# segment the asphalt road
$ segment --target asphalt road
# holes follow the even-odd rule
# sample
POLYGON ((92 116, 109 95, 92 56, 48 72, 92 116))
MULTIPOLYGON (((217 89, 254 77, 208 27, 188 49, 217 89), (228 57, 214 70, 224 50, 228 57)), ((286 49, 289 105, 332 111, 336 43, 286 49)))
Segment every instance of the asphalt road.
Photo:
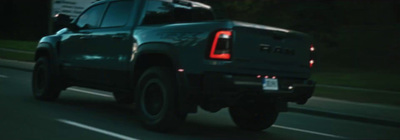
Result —
POLYGON ((229 140, 236 139, 260 139, 283 140, 302 140, 369 139, 400 139, 400 128, 386 126, 331 118, 315 116, 291 112, 281 113, 277 121, 274 126, 262 132, 251 132, 241 130, 235 127, 226 109, 220 111, 216 113, 210 113, 200 110, 197 114, 189 115, 185 124, 177 131, 170 133, 158 133, 146 130, 141 127, 134 110, 131 106, 117 104, 110 93, 106 92, 74 87, 62 92, 59 100, 52 102, 46 102, 35 100, 31 94, 31 72, 5 68, 0 67, 0 140, 28 140, 88 139, 104 140, 113 139, 141 139, 143 140, 162 139, 225 139, 229 140))

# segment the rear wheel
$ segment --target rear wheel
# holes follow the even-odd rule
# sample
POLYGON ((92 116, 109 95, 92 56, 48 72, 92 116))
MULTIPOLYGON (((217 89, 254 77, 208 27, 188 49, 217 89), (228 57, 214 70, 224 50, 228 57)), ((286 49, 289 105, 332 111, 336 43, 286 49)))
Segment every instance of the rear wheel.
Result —
POLYGON ((51 66, 47 57, 42 57, 37 60, 33 71, 32 84, 33 96, 37 99, 47 101, 52 101, 58 98, 59 94, 60 94, 61 90, 58 83, 61 82, 57 79, 59 79, 55 73, 54 69, 51 66))
POLYGON ((234 122, 239 128, 252 131, 260 131, 269 128, 276 120, 279 113, 280 112, 276 111, 274 106, 269 104, 265 104, 250 102, 246 102, 229 108, 229 112, 234 122))
POLYGON ((178 106, 176 101, 177 97, 177 87, 175 78, 173 72, 169 69, 165 67, 152 67, 145 71, 139 80, 138 84, 136 88, 136 93, 138 94, 137 103, 140 114, 142 118, 142 124, 145 128, 156 131, 164 132, 176 129, 181 123, 185 120, 187 113, 180 113, 178 110, 178 106))

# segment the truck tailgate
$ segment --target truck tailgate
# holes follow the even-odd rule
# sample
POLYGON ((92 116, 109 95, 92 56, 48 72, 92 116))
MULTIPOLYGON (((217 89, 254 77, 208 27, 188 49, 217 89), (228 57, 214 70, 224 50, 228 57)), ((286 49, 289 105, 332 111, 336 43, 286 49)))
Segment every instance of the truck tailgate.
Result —
POLYGON ((267 71, 294 72, 296 73, 309 72, 310 50, 311 40, 304 34, 297 32, 266 26, 253 24, 249 23, 235 22, 233 27, 234 35, 232 54, 232 60, 237 67, 245 67, 257 69, 262 69, 267 71))

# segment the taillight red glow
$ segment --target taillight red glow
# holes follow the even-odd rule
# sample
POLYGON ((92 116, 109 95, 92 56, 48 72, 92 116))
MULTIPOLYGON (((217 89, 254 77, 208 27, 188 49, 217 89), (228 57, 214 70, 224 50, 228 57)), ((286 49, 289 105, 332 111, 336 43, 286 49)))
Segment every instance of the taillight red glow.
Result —
POLYGON ((310 49, 311 52, 314 52, 315 50, 315 48, 313 44, 311 44, 310 49))
POLYGON ((178 72, 184 72, 184 69, 178 69, 178 72))
POLYGON ((309 62, 310 68, 313 66, 314 62, 314 60, 310 60, 309 62))
POLYGON ((231 39, 232 32, 230 31, 221 31, 217 32, 214 38, 211 49, 209 57, 213 59, 220 59, 229 60, 231 58, 231 54, 230 54, 229 50, 218 50, 223 52, 218 53, 216 52, 218 43, 219 40, 220 42, 220 39, 227 39, 228 43, 228 44, 225 45, 230 45, 229 42, 230 37, 231 39))
POLYGON ((272 79, 276 79, 276 76, 273 76, 272 79))
POLYGON ((309 67, 312 68, 315 62, 314 63, 315 55, 315 48, 313 44, 311 44, 310 47, 310 53, 311 51, 310 56, 309 67))
POLYGON ((269 78, 269 76, 264 76, 264 78, 269 78))

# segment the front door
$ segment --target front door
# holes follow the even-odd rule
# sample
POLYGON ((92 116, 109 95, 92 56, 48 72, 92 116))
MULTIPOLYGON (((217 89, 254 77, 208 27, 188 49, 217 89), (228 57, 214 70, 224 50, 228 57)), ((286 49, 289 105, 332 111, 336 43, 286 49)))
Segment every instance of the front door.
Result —
POLYGON ((128 24, 132 12, 133 2, 131 1, 115 1, 94 6, 85 11, 76 21, 76 25, 81 29, 64 36, 61 52, 64 53, 63 57, 65 69, 73 79, 86 82, 97 85, 114 86, 122 86, 123 84, 127 84, 128 74, 128 65, 132 49, 133 41, 131 32, 132 30, 132 25, 128 24))
POLYGON ((99 57, 87 54, 94 48, 92 48, 94 39, 93 32, 99 28, 100 23, 102 16, 106 9, 108 3, 101 3, 93 6, 84 11, 79 17, 74 24, 76 25, 76 29, 70 30, 63 34, 61 41, 60 48, 60 57, 62 61, 62 65, 63 71, 70 79, 77 81, 86 81, 96 76, 93 71, 90 71, 90 66, 87 64, 94 59, 98 59, 99 57))

